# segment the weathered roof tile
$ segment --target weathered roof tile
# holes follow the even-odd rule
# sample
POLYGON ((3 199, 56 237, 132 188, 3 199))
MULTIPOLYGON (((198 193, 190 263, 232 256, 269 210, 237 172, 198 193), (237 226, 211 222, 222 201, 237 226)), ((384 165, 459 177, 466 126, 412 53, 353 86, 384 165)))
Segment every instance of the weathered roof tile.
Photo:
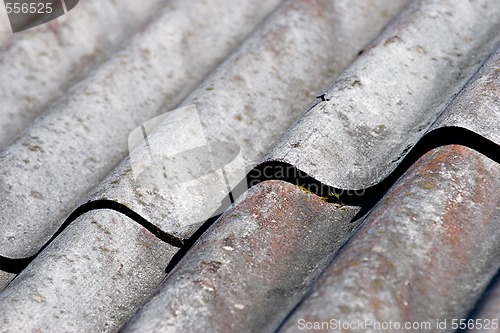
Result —
MULTIPOLYGON (((401 8, 407 1, 383 1, 353 4, 341 1, 308 1, 297 0, 286 2, 215 71, 183 102, 183 106, 195 104, 205 134, 224 142, 234 142, 239 146, 244 165, 243 174, 228 184, 234 187, 259 162, 280 136, 314 100, 313 96, 336 77, 401 8)), ((125 160, 90 197, 90 200, 106 199, 115 201, 125 205, 164 231, 177 237, 181 240, 189 238, 197 227, 219 208, 227 193, 215 188, 213 192, 208 192, 209 185, 217 182, 214 175, 199 178, 182 186, 166 186, 153 190, 137 181, 129 160, 125 160), (198 196, 192 188, 201 189, 198 196)), ((147 161, 151 146, 159 151, 156 161, 172 154, 167 144, 173 142, 181 135, 175 128, 181 129, 180 125, 165 119, 148 138, 148 145, 143 145, 138 160, 147 161)), ((161 168, 154 180, 158 184, 165 176, 161 168)), ((219 179, 223 175, 219 169, 219 179)))
POLYGON ((291 184, 279 181, 271 181, 258 184, 251 189, 209 229, 177 265, 152 298, 125 328, 123 332, 203 332, 207 331, 228 332, 267 332, 277 327, 310 286, 319 272, 323 270, 336 252, 353 232, 357 224, 349 222, 359 209, 352 207, 328 204, 319 197, 309 193, 291 184), (193 321, 193 313, 198 314, 193 321))
POLYGON ((426 131, 491 53, 500 40, 499 30, 500 8, 493 1, 450 3, 423 0, 413 2, 349 68, 342 74, 325 94, 322 101, 303 115, 300 119, 283 137, 275 149, 269 153, 265 160, 285 162, 294 166, 323 183, 341 189, 362 189, 375 185, 385 178, 396 168, 407 153, 422 137, 426 131), (330 155, 329 164, 323 161, 330 155))
POLYGON ((1 123, 11 131, 0 133, 0 145, 36 116, 23 117, 23 110, 47 111, 0 154, 0 289, 9 284, 0 294, 0 331, 116 331, 124 325, 123 331, 216 331, 221 332, 302 331, 300 323, 367 320, 430 323, 429 331, 439 331, 435 320, 454 319, 498 318, 497 300, 499 260, 500 110, 499 96, 500 9, 493 0, 451 3, 428 0, 414 1, 370 46, 366 46, 408 1, 287 0, 228 57, 223 59, 280 1, 238 1, 217 0, 124 2, 121 12, 115 4, 106 4, 96 16, 89 15, 100 3, 88 0, 60 19, 11 37, 0 32, 0 72, 23 77, 1 77, 0 112, 17 114, 1 123), (53 56, 55 70, 47 75, 44 61, 22 68, 18 64, 31 62, 41 51, 53 56), (48 93, 36 101, 19 99, 25 83, 34 89, 31 97, 48 93), (138 26, 157 5, 164 7, 137 32, 138 26), (86 22, 94 22, 81 44, 76 37, 86 22), (298 119, 263 162, 254 168, 287 128, 298 119), (207 161, 194 153, 201 143, 212 154, 207 161), (313 96, 330 83, 328 91, 300 118, 314 100, 313 96), (98 38, 109 24, 119 24, 115 33, 98 38), (116 45, 134 30, 134 34, 113 55, 116 45), (212 142, 223 143, 223 151, 215 151, 212 142), (89 53, 103 55, 96 59, 84 59, 89 53), (44 88, 38 84, 48 78, 54 79, 44 88), (206 219, 227 210, 220 219, 206 219), (37 78, 24 83, 25 74, 37 78), (102 42, 102 51, 90 48, 102 42), (204 76, 221 63, 203 82, 204 76))
POLYGON ((499 93, 500 87, 500 42, 496 49, 487 60, 482 67, 452 102, 432 126, 433 129, 452 127, 458 127, 467 129, 483 137, 500 146, 500 97, 499 93))
MULTIPOLYGON (((452 318, 465 318, 500 266, 500 245, 499 210, 500 166, 488 158, 468 148, 461 146, 445 146, 424 155, 387 194, 368 216, 359 230, 342 250, 304 301, 285 322, 280 332, 296 332, 299 318, 312 322, 321 322, 336 319, 347 323, 359 321, 397 322, 402 325, 406 322, 430 322, 433 327, 423 331, 436 331, 436 320, 447 319, 450 326, 452 318)), ((352 332, 363 332, 367 329, 357 328, 352 332)))
POLYGON ((4 231, 0 236, 0 255, 14 259, 28 257, 36 253, 53 234, 86 193, 102 179, 127 154, 127 135, 138 125, 156 115, 162 105, 172 108, 220 61, 233 49, 279 1, 252 0, 233 7, 231 1, 225 2, 198 1, 194 3, 179 1, 170 2, 157 17, 128 41, 121 50, 72 89, 13 143, 0 153, 0 186, 3 194, 0 198, 0 220, 4 231), (226 7, 232 7, 231 15, 227 15, 226 7))
POLYGON ((71 12, 48 24, 16 34, 2 49, 0 56, 0 86, 0 119, 2 119, 0 131, 0 148, 11 141, 56 99, 62 95, 73 82, 87 74, 90 67, 96 65, 112 53, 115 48, 166 1, 160 0, 147 0, 139 2, 131 0, 125 0, 118 3, 110 1, 86 0, 79 3, 77 13, 71 12))
POLYGON ((178 249, 159 239, 134 220, 120 213, 110 210, 94 210, 79 217, 67 228, 24 270, 10 284, 0 295, 0 332, 26 332, 39 330, 46 332, 105 332, 116 331, 156 287, 165 275, 165 267, 178 249))

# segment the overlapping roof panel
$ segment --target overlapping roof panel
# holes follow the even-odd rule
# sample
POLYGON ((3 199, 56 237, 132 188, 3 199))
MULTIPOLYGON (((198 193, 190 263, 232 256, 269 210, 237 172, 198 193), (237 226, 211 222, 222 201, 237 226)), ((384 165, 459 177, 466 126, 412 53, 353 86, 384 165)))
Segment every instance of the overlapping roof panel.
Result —
MULTIPOLYGON (((90 67, 96 66, 111 53, 157 10, 165 5, 165 1, 156 0, 136 1, 125 0, 118 3, 107 1, 88 0, 81 3, 76 14, 71 12, 48 24, 12 36, 9 26, 4 28, 9 37, 3 44, 0 38, 2 52, 0 56, 0 66, 2 90, 0 92, 0 115, 1 119, 0 146, 5 146, 10 142, 39 115, 43 113, 52 102, 65 93, 72 83, 84 77, 90 67)), ((2 24, 8 24, 8 20, 2 20, 2 24)))
POLYGON ((164 6, 159 14, 126 42, 120 50, 76 85, 53 105, 11 144, 0 153, 0 176, 3 195, 0 199, 1 219, 4 231, 0 238, 0 255, 10 258, 24 258, 34 255, 54 233, 71 211, 75 210, 86 192, 98 183, 127 153, 127 137, 136 126, 158 114, 160 107, 173 108, 248 34, 263 17, 271 11, 278 1, 250 1, 234 8, 228 17, 226 8, 232 3, 198 1, 192 4, 181 1, 173 1, 164 6))
POLYGON ((451 323, 453 318, 465 318, 500 267, 499 225, 500 221, 498 189, 500 185, 500 166, 489 158, 465 147, 451 145, 433 150, 420 159, 391 189, 367 217, 362 226, 334 260, 310 294, 286 321, 279 332, 296 332, 299 318, 307 318, 312 322, 328 321, 332 318, 341 319, 349 323, 357 320, 368 321, 408 323, 431 323, 433 328, 421 331, 437 331, 436 320, 448 322, 447 331, 451 331, 451 323))
POLYGON ((94 17, 98 2, 89 0, 57 20, 14 36, 0 37, 1 125, 9 129, 0 133, 0 189, 0 288, 0 331, 86 332, 91 331, 175 332, 289 332, 313 330, 315 323, 387 321, 430 323, 423 331, 452 331, 452 318, 499 318, 494 277, 499 269, 500 107, 499 103, 500 7, 493 1, 458 2, 422 1, 348 1, 306 0, 229 2, 225 0, 124 2, 122 13, 110 2, 94 17), (205 147, 216 160, 205 161, 199 147, 205 147), (46 56, 51 62, 25 65, 46 56), (447 329, 435 323, 447 319, 447 329), (82 25, 95 21, 82 33, 82 25))
MULTIPOLYGON (((376 34, 403 5, 405 1, 377 2, 371 8, 361 3, 349 6, 343 2, 314 2, 290 1, 281 7, 261 26, 180 105, 187 106, 195 104, 205 135, 224 142, 235 142, 239 147, 244 166, 242 175, 229 181, 233 188, 262 158, 280 136, 314 100, 314 96, 348 65, 376 34), (374 10, 379 15, 363 15, 374 10)), ((206 207, 208 215, 218 209, 225 194, 217 200, 211 200, 216 194, 207 192, 196 195, 192 188, 204 189, 218 181, 211 176, 200 178, 184 187, 165 187, 154 191, 137 180, 130 160, 126 159, 91 195, 89 200, 112 200, 126 205, 165 232, 176 236, 181 240, 189 238, 199 225, 210 216, 198 215, 201 206, 206 207), (187 204, 184 200, 186 196, 192 196, 187 204)), ((148 146, 144 145, 132 154, 139 154, 138 160, 147 161, 150 149, 158 147, 157 160, 170 152, 161 152, 164 142, 174 142, 181 134, 174 129, 180 126, 170 119, 165 119, 148 138, 148 146)), ((155 177, 154 182, 161 182, 161 177, 155 177)))
POLYGON ((321 102, 303 115, 297 123, 283 137, 278 145, 265 159, 289 163, 323 183, 342 189, 363 189, 379 183, 395 169, 408 152, 423 136, 436 119, 494 49, 500 40, 500 7, 462 2, 452 5, 442 2, 425 1, 413 3, 336 81, 323 97, 321 102), (324 163, 325 156, 332 156, 328 163, 324 163))
POLYGON ((329 204, 317 196, 286 182, 268 181, 257 185, 251 189, 209 229, 179 263, 150 301, 125 328, 124 332, 159 331, 178 332, 215 331, 228 332, 269 331, 277 327, 293 308, 314 281, 315 277, 323 270, 336 252, 353 232, 358 224, 350 222, 359 209, 352 207, 329 204), (197 313, 197 320, 192 320, 193 313, 197 313), (229 313, 231 320, 226 320, 229 313))

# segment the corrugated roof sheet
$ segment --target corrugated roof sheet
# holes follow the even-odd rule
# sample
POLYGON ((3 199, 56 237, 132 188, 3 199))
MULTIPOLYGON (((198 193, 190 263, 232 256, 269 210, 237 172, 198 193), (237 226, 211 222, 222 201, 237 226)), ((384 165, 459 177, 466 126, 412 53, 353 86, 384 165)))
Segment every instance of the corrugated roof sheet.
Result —
MULTIPOLYGON (((31 109, 20 99, 22 79, 2 91, 24 120, 7 137, 26 127, 0 154, 0 224, 0 288, 0 332, 54 331, 227 332, 311 331, 313 323, 364 321, 430 322, 430 331, 452 331, 451 318, 499 318, 494 277, 499 270, 499 108, 500 7, 492 0, 469 2, 414 1, 379 35, 382 29, 408 1, 287 0, 258 25, 281 1, 228 2, 224 0, 196 1, 154 1, 124 5, 127 10, 143 6, 127 18, 110 4, 101 14, 119 22, 115 35, 104 36, 103 50, 92 51, 108 23, 99 22, 83 35, 80 25, 99 4, 89 0, 58 20, 14 36, 0 35, 6 73, 11 63, 20 74, 28 71, 17 66, 37 55, 45 39, 47 52, 66 56, 57 69, 57 80, 44 87, 39 82, 53 76, 32 70, 34 92, 48 95, 31 109), (164 159, 179 149, 190 149, 206 142, 210 154, 214 140, 225 143, 218 160, 220 170, 194 177, 194 173, 212 166, 196 155, 180 154, 178 159, 164 159), (170 168, 181 159, 190 162, 176 174, 186 184, 170 184, 170 168), (86 64, 86 53, 102 54, 86 64), (330 84, 330 88, 314 102, 314 96, 330 84), (81 35, 90 38, 80 46, 76 42, 81 35), (448 318, 448 328, 434 326, 448 318), (161 8, 150 20, 146 14, 161 8), (205 138, 190 135, 202 131, 205 138)), ((2 116, 2 125, 12 121, 2 116)))
MULTIPOLYGON (((368 217, 368 221, 375 219, 380 231, 369 231, 371 222, 366 222, 345 248, 346 260, 340 255, 333 263, 341 268, 326 273, 337 283, 317 292, 313 289, 314 298, 304 310, 299 309, 287 322, 290 331, 296 332, 300 319, 307 318, 311 322, 329 322, 332 317, 347 321, 366 320, 431 323, 436 330, 436 320, 451 322, 452 318, 465 318, 492 276, 500 267, 497 229, 498 211, 498 163, 483 155, 462 146, 446 146, 426 155, 396 184, 368 217), (388 217, 378 215, 381 206, 386 208, 388 217), (365 314, 359 304, 365 300, 365 314), (485 201, 486 197, 491 198, 493 205, 485 201), (475 249, 482 238, 485 243, 475 249), (456 279, 446 278, 449 273, 456 279)), ((272 181, 259 184, 206 232, 163 283, 159 290, 126 327, 125 331, 201 331, 213 329, 217 331, 272 331, 296 304, 291 301, 293 293, 287 292, 291 278, 297 278, 294 287, 308 285, 314 278, 314 272, 302 277, 293 275, 308 265, 319 270, 344 242, 346 235, 329 233, 315 226, 316 237, 328 235, 332 237, 330 254, 322 258, 306 257, 313 245, 304 245, 299 256, 292 236, 279 244, 280 254, 269 254, 275 241, 258 234, 255 239, 265 239, 266 245, 248 246, 246 242, 254 242, 252 235, 262 224, 278 228, 277 221, 288 222, 295 218, 307 226, 307 219, 290 207, 283 208, 281 200, 289 204, 287 195, 301 190, 273 191, 272 181), (294 268, 287 268, 288 275, 281 280, 272 278, 291 260, 294 268), (268 200, 256 203, 253 194, 262 186, 268 200), (224 310, 231 313, 233 320, 223 321, 224 310), (269 207, 288 215, 277 218, 269 207), (196 322, 188 318, 192 313, 199 313, 196 322), (207 271, 206 267, 215 263, 218 268, 207 271), (277 301, 270 296, 279 289, 277 301), (239 246, 226 245, 229 240, 239 246), (269 266, 255 268, 256 263, 269 266), (284 300, 290 302, 283 307, 284 300)), ((487 117, 479 120, 486 124, 496 124, 498 106, 492 87, 497 81, 498 51, 490 58, 466 88, 444 112, 441 120, 431 127, 435 130, 447 126, 459 126, 463 123, 460 116, 465 104, 487 117), (482 97, 480 104, 472 103, 482 97)), ((335 226, 337 233, 347 224, 354 228, 359 220, 353 218, 360 208, 338 205, 323 222, 338 216, 335 226)), ((303 241, 310 241, 311 231, 302 230, 303 241)), ((295 202, 301 213, 309 210, 295 202)), ((288 224, 281 229, 290 232, 292 227, 288 224)), ((297 299, 304 290, 295 289, 297 299)), ((267 234, 278 236, 281 232, 275 231, 267 234)), ((498 155, 498 150, 486 154, 498 155)), ((485 127, 476 126, 480 133, 485 127)), ((319 217, 318 213, 305 213, 319 217)))
POLYGON ((27 332, 32 331, 55 332, 92 332, 113 331, 120 327, 160 282, 165 275, 165 266, 178 249, 160 240, 130 218, 113 210, 94 210, 79 217, 28 266, 0 295, 0 314, 1 330, 5 332, 27 332))
POLYGON ((83 196, 104 177, 127 154, 127 135, 139 124, 158 114, 160 107, 173 108, 202 80, 205 75, 233 49, 279 1, 246 1, 240 6, 233 7, 231 3, 199 1, 192 3, 171 0, 151 22, 135 35, 103 65, 97 68, 59 100, 15 141, 0 153, 0 185, 4 191, 0 201, 1 221, 4 231, 0 238, 0 255, 10 258, 25 258, 33 255, 47 242, 71 211, 76 209, 83 196), (225 8, 232 8, 230 16, 225 8))
POLYGON ((334 205, 325 202, 320 198, 286 182, 270 181, 261 183, 253 187, 207 231, 177 265, 152 298, 125 328, 123 332, 202 332, 206 331, 223 332, 268 332, 277 327, 293 308, 314 281, 316 276, 325 269, 331 258, 353 232, 357 224, 350 222, 359 209, 334 205), (197 314, 195 321, 192 314, 197 314))
MULTIPOLYGON (((244 171, 250 171, 282 134, 313 101, 315 94, 330 82, 333 77, 346 67, 363 48, 402 6, 404 1, 376 2, 372 5, 362 4, 348 6, 346 2, 316 2, 290 1, 281 7, 220 66, 181 105, 195 104, 206 136, 212 136, 221 141, 238 143, 245 166, 244 171), (386 14, 382 15, 362 15, 373 11, 386 14)), ((213 212, 217 211, 226 194, 216 187, 208 194, 207 185, 219 182, 211 176, 203 177, 179 187, 166 187, 153 190, 137 181, 129 160, 125 160, 99 187, 88 200, 112 200, 125 205, 164 231, 182 240, 187 239, 213 212), (202 211, 200 207, 205 207, 205 216, 202 211), (187 195, 191 199, 186 202, 187 195)), ((174 142, 186 129, 174 130, 181 126, 169 120, 159 125, 154 133, 148 137, 149 145, 140 147, 138 160, 147 161, 150 147, 157 147, 157 160, 170 154, 164 142, 174 142)), ((231 187, 235 187, 246 172, 230 181, 231 187)), ((162 179, 161 174, 153 180, 158 183, 162 179)))
MULTIPOLYGON (((297 332, 298 320, 305 318, 311 322, 328 322, 331 318, 340 319, 345 322, 368 321, 408 323, 431 323, 432 328, 419 330, 428 332, 441 331, 436 326, 436 320, 442 321, 447 320, 448 326, 446 331, 451 331, 451 323, 453 318, 465 318, 500 266, 500 222, 498 189, 500 185, 500 166, 490 159, 466 147, 453 145, 435 149, 423 157, 397 182, 368 216, 361 227, 335 259, 305 300, 285 322, 280 332, 297 332)), ((366 329, 357 328, 352 332, 365 332, 366 329)))
POLYGON ((494 52, 478 72, 464 88, 432 126, 432 129, 455 127, 463 128, 475 133, 489 140, 497 145, 500 145, 500 114, 498 111, 498 106, 500 102, 498 77, 500 64, 500 43, 494 52))
POLYGON ((486 57, 493 51, 500 40, 500 7, 492 4, 463 2, 453 4, 435 1, 418 1, 412 3, 356 61, 342 74, 325 94, 321 102, 303 115, 300 119, 283 137, 278 145, 265 159, 284 162, 296 167, 322 183, 341 189, 362 189, 375 185, 388 176, 398 165, 405 156, 480 66, 486 57), (326 164, 324 156, 331 156, 326 164))
MULTIPOLYGON (((43 113, 51 103, 66 92, 71 83, 83 78, 91 66, 96 66, 114 51, 116 47, 144 22, 152 14, 165 5, 165 1, 153 0, 138 1, 124 0, 118 4, 111 1, 86 0, 79 4, 77 13, 71 12, 48 24, 16 34, 13 38, 9 27, 5 28, 9 34, 10 40, 1 46, 0 63, 1 78, 0 105, 1 130, 0 135, 0 146, 4 146, 11 142, 35 117, 43 113)), ((8 20, 2 20, 2 23, 8 24, 8 20)))

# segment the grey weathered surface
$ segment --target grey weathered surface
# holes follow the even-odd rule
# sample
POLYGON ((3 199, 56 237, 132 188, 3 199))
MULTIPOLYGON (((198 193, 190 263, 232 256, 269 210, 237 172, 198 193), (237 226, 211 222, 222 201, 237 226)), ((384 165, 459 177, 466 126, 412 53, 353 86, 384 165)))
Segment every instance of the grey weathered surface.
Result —
MULTIPOLYGON (((125 43, 118 53, 74 88, 0 156, 0 254, 20 258, 36 253, 90 188, 95 188, 89 199, 109 199, 108 204, 121 202, 180 241, 192 235, 203 219, 199 211, 207 207, 215 210, 224 187, 209 191, 202 187, 224 179, 219 172, 191 183, 182 190, 168 191, 160 187, 169 182, 134 174, 133 161, 142 163, 176 140, 182 142, 192 123, 162 123, 154 133, 149 119, 172 108, 183 99, 181 107, 196 103, 207 135, 228 142, 237 141, 246 172, 255 165, 284 130, 306 109, 315 93, 337 76, 406 1, 289 0, 188 97, 184 98, 226 54, 214 55, 213 50, 228 52, 245 34, 239 29, 244 16, 247 31, 272 7, 270 2, 242 2, 244 8, 226 0, 202 2, 174 0, 156 19, 125 43), (143 123, 150 135, 147 145, 137 148, 98 188, 93 187, 126 155, 127 135, 143 123)), ((124 331, 237 331, 274 331, 309 288, 379 195, 372 190, 356 200, 362 207, 330 204, 289 184, 271 180, 251 189, 209 229, 177 265, 145 307, 140 308, 163 278, 177 248, 161 242, 160 229, 150 228, 158 238, 137 223, 148 224, 106 209, 87 212, 68 226, 0 295, 0 332, 115 331, 125 325, 124 331)), ((498 50, 469 82, 499 39, 498 7, 493 1, 449 2, 418 0, 334 84, 321 103, 304 115, 310 126, 297 125, 276 150, 284 151, 305 148, 295 161, 333 172, 327 176, 351 180, 364 171, 364 186, 373 185, 398 166, 409 148, 425 135, 445 127, 463 127, 499 144, 498 50), (333 116, 332 123, 319 122, 333 116), (320 112, 316 124, 312 114, 320 112)), ((499 165, 479 153, 487 149, 475 151, 459 146, 440 147, 421 158, 371 211, 364 226, 344 248, 315 288, 281 330, 298 331, 297 320, 366 320, 431 321, 466 317, 500 265, 499 165)), ((496 296, 486 299, 477 316, 499 317, 496 296)), ((0 271, 0 289, 14 276, 0 271)), ((96 209, 98 202, 91 202, 81 208, 96 209)), ((140 171, 158 170, 159 164, 140 171)))
POLYGON ((481 332, 486 333, 495 333, 500 332, 500 324, 498 323, 500 320, 500 275, 497 274, 496 278, 492 282, 490 286, 482 297, 479 304, 477 305, 473 316, 468 319, 474 320, 474 328, 465 330, 468 333, 477 333, 481 332))
POLYGON ((161 105, 171 109, 178 103, 232 50, 279 1, 251 0, 236 6, 229 0, 217 0, 188 2, 179 0, 169 2, 151 23, 131 38, 112 58, 90 74, 53 106, 50 111, 36 121, 22 136, 0 153, 0 227, 3 231, 0 237, 0 255, 12 258, 21 258, 33 255, 52 235, 89 189, 96 185, 127 154, 127 137, 131 130, 157 114, 161 105))
POLYGON ((155 295, 139 311, 122 331, 127 332, 272 332, 295 305, 313 282, 315 278, 327 265, 335 253, 351 234, 357 224, 349 222, 359 209, 326 203, 319 197, 305 192, 294 185, 279 181, 269 181, 254 186, 208 230, 180 262, 159 288, 155 295))
MULTIPOLYGON (((313 101, 313 96, 325 86, 351 62, 362 49, 404 5, 407 1, 386 1, 364 2, 318 0, 310 1, 297 0, 286 2, 234 53, 185 100, 182 105, 195 104, 206 133, 222 141, 237 142, 246 171, 251 170, 281 135, 313 101)), ((90 197, 90 200, 107 199, 124 204, 164 231, 181 239, 189 238, 202 222, 218 209, 226 193, 224 187, 213 187, 222 178, 221 171, 177 186, 162 187, 160 183, 156 190, 143 186, 136 180, 129 160, 125 160, 90 197)), ((167 148, 182 135, 173 129, 184 125, 173 125, 165 120, 149 138, 149 144, 140 148, 146 162, 150 147, 167 148)), ((244 177, 245 171, 241 177, 232 179, 232 186, 244 177)))
MULTIPOLYGON (((421 329, 420 332, 442 332, 435 327, 436 320, 448 319, 448 328, 444 331, 451 332, 451 318, 465 318, 500 266, 500 198, 498 190, 500 186, 500 166, 488 158, 468 148, 461 146, 445 146, 434 150, 422 157, 386 195, 366 219, 362 226, 335 259, 305 300, 287 320, 279 332, 296 332, 300 318, 312 322, 336 319, 348 322, 375 320, 381 322, 430 322, 433 326, 429 329, 421 329)), ((363 332, 367 330, 355 329, 351 332, 363 332)))
POLYGON ((479 71, 452 102, 447 109, 433 125, 432 129, 444 127, 460 127, 468 129, 495 143, 500 146, 500 43, 496 50, 479 71))
MULTIPOLYGON (((23 32, 17 33, 10 40, 8 44, 1 47, 0 60, 0 117, 1 121, 0 134, 0 147, 4 146, 14 139, 35 117, 43 113, 51 101, 64 94, 74 81, 85 76, 87 68, 98 63, 113 52, 120 42, 127 37, 152 14, 165 4, 165 0, 148 0, 144 1, 126 0, 119 2, 95 0, 86 0, 79 3, 76 12, 71 11, 49 23, 23 32)), ((2 16, 2 22, 8 20, 2 16)))
POLYGON ((149 232, 136 222, 118 212, 107 210, 95 210, 79 217, 28 266, 0 295, 0 332, 111 332, 117 330, 154 289, 165 275, 165 267, 178 249, 165 243, 149 232))
POLYGON ((7 272, 0 270, 0 291, 4 289, 9 283, 16 275, 17 274, 7 272))
POLYGON ((337 80, 327 92, 324 100, 302 116, 300 120, 290 129, 277 146, 265 159, 289 163, 325 184, 343 189, 363 189, 378 183, 394 170, 408 151, 425 133, 455 95, 459 92, 500 40, 500 8, 495 1, 451 2, 425 0, 413 2, 391 25, 337 80), (324 163, 325 156, 329 157, 330 163, 324 163))

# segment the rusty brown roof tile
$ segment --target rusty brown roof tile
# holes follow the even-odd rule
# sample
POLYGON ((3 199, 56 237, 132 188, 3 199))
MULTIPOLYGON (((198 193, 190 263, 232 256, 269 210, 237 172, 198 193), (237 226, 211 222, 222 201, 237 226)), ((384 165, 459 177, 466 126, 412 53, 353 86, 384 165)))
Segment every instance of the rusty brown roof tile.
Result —
POLYGON ((359 209, 352 207, 328 204, 319 197, 289 183, 277 181, 259 183, 251 189, 209 229, 177 265, 152 298, 135 316, 123 332, 251 332, 268 332, 277 327, 314 281, 316 275, 324 269, 335 253, 352 233, 357 224, 349 222, 359 209), (195 321, 192 314, 197 314, 195 321))
MULTIPOLYGON (((449 326, 453 318, 465 318, 500 266, 500 218, 499 210, 500 166, 488 158, 468 148, 461 146, 445 146, 428 153, 413 166, 407 173, 387 194, 364 221, 363 225, 328 268, 310 294, 286 321, 279 332, 295 332, 302 322, 328 322, 332 319, 348 323, 360 321, 367 323, 368 321, 410 323, 429 322, 432 327, 420 331, 437 332, 436 320, 447 320, 449 326)), ((357 328, 352 332, 363 332, 367 329, 357 328)))

